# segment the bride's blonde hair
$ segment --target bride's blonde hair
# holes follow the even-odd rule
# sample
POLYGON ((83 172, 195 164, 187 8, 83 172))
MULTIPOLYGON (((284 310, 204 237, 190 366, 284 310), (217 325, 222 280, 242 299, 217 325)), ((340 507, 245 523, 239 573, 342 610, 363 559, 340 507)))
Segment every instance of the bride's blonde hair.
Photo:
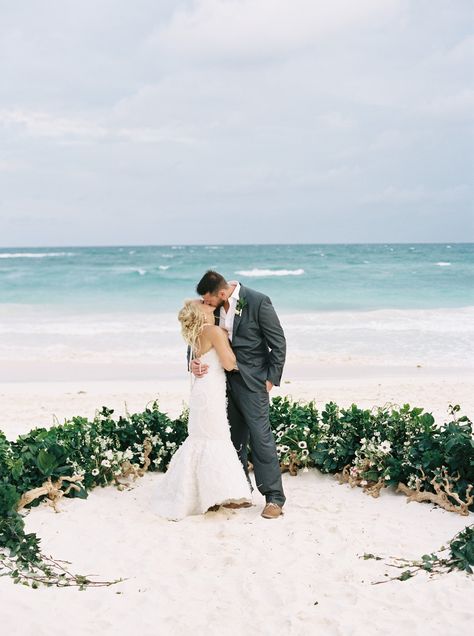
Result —
POLYGON ((181 332, 184 339, 194 352, 198 351, 198 341, 201 334, 206 323, 206 316, 195 301, 191 300, 186 300, 183 307, 178 314, 178 319, 181 324, 181 332))

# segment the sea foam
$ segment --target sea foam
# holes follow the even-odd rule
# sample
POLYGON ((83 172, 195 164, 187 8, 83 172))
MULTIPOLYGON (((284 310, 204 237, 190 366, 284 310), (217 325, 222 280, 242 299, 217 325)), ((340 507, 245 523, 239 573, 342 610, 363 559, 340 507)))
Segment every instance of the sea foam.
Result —
POLYGON ((293 270, 281 269, 278 270, 262 269, 255 268, 251 270, 239 270, 235 272, 236 274, 247 277, 258 277, 281 276, 298 276, 304 274, 305 270, 301 268, 293 270))
POLYGON ((63 252, 41 253, 35 253, 19 252, 17 253, 5 252, 0 254, 0 258, 6 259, 9 258, 38 258, 55 257, 74 256, 76 253, 68 252, 63 252))

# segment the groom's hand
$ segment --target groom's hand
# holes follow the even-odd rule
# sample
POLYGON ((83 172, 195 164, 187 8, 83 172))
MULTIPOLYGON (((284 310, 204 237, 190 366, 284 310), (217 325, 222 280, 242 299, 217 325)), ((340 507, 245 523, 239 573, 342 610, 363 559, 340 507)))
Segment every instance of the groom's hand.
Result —
POLYGON ((268 393, 272 390, 273 386, 272 381, 271 383, 268 379, 266 382, 266 389, 268 393))
POLYGON ((208 365, 206 364, 200 363, 202 362, 198 359, 193 359, 191 363, 191 372, 196 376, 194 377, 200 378, 207 374, 208 370, 208 365))

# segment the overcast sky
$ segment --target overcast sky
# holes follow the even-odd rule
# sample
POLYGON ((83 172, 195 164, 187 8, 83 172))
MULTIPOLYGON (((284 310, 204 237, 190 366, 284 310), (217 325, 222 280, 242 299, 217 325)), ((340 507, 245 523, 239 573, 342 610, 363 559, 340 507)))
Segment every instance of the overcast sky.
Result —
POLYGON ((56 0, 15 2, 0 0, 0 246, 192 243, 474 241, 472 116, 474 112, 472 2, 461 0, 113 0, 56 0))

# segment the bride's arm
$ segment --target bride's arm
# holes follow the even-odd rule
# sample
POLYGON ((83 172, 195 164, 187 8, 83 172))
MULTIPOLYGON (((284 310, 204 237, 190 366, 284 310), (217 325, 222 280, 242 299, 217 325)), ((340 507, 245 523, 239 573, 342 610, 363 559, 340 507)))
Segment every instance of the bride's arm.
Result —
POLYGON ((227 371, 230 371, 236 367, 236 358, 231 348, 226 331, 220 327, 214 326, 208 329, 208 335, 212 344, 216 350, 222 365, 227 371))

